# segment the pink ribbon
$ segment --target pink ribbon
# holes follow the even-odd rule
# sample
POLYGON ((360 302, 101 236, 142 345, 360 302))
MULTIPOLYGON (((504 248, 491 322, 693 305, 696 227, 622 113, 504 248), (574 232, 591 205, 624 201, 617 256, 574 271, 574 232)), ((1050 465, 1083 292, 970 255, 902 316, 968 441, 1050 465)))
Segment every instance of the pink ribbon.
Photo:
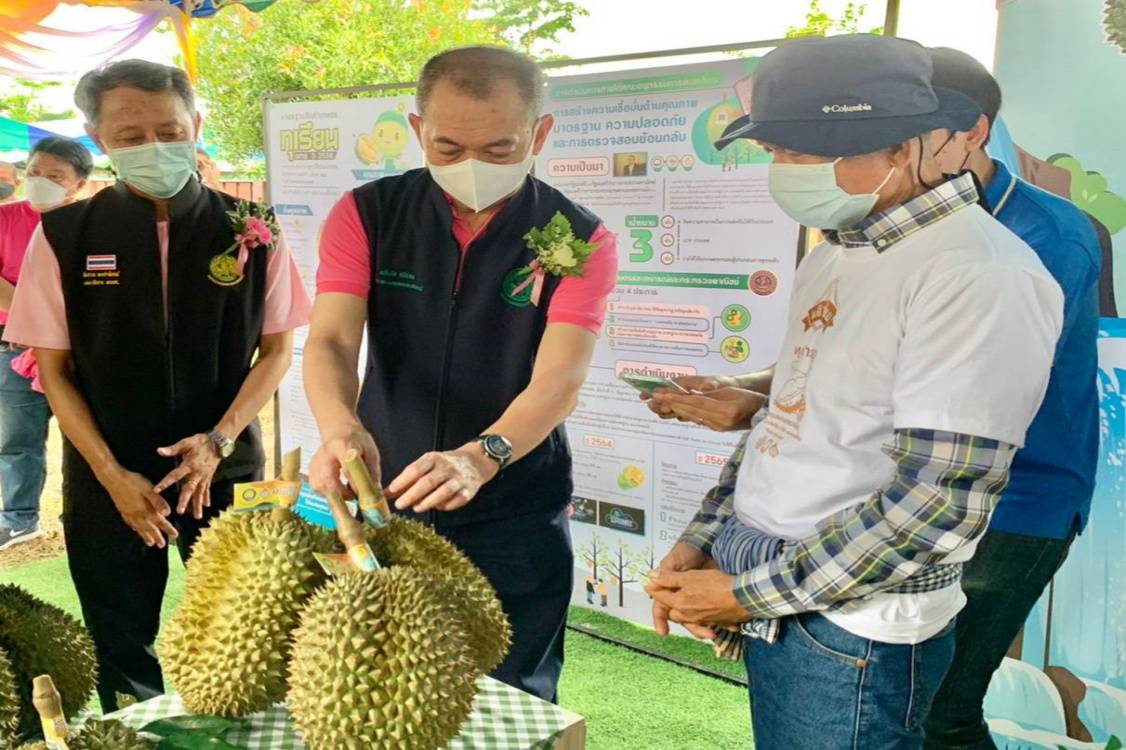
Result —
POLYGON ((513 290, 512 295, 514 298, 519 296, 530 284, 532 285, 531 298, 531 304, 538 307, 542 295, 542 291, 545 279, 545 273, 538 260, 534 259, 529 265, 531 272, 528 277, 513 290))
POLYGON ((19 356, 12 360, 11 365, 12 369, 20 376, 31 380, 31 387, 33 391, 40 393, 44 393, 40 379, 37 361, 33 350, 29 348, 23 351, 19 356))
POLYGON ((242 277, 243 273, 244 267, 249 257, 249 250, 245 242, 239 242, 239 251, 237 257, 237 274, 242 277))

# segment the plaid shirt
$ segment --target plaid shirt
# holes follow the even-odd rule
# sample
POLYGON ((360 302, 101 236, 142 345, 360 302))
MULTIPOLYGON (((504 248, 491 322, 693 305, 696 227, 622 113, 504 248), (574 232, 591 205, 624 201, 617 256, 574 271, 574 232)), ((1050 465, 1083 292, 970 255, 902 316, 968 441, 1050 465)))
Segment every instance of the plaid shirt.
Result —
POLYGON ((933 430, 896 430, 885 451, 896 464, 896 475, 865 502, 823 519, 807 537, 778 545, 753 539, 762 533, 744 526, 740 536, 730 530, 735 487, 746 444, 745 436, 721 474, 720 483, 708 493, 701 508, 680 540, 711 554, 726 571, 736 575, 733 588, 737 598, 753 619, 743 626, 743 634, 775 640, 781 616, 827 609, 842 602, 879 593, 917 593, 943 588, 960 580, 961 565, 941 563, 944 557, 985 533, 994 506, 1006 485, 1015 447, 999 441, 933 430), (770 559, 730 559, 751 550, 770 559), (715 546, 722 534, 722 548, 715 546))
POLYGON ((980 197, 973 173, 967 173, 948 181, 907 202, 868 217, 854 227, 825 233, 829 241, 849 247, 872 246, 881 253, 903 239, 959 210, 979 203, 980 197))

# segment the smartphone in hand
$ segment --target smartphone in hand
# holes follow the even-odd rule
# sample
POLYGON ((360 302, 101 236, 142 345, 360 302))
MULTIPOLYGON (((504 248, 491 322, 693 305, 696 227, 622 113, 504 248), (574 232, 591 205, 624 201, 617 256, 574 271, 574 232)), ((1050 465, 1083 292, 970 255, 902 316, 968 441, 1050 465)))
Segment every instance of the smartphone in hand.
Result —
POLYGON ((668 378, 623 373, 619 378, 639 391, 650 396, 657 390, 669 390, 684 394, 688 394, 689 392, 673 380, 668 378))

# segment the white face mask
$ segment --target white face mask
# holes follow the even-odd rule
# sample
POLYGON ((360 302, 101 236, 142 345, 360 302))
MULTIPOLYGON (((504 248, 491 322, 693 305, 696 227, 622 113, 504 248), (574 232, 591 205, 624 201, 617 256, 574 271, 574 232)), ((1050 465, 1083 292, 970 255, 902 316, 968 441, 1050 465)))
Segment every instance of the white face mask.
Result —
POLYGON ((531 144, 526 157, 520 162, 512 164, 494 164, 470 158, 451 165, 442 166, 430 164, 427 160, 426 165, 436 183, 450 195, 476 212, 482 211, 514 193, 519 189, 528 173, 535 158, 531 144))
POLYGON ((884 179, 871 193, 851 194, 839 187, 836 180, 835 166, 841 157, 832 162, 816 164, 771 164, 768 173, 768 185, 771 196, 787 215, 804 226, 819 229, 840 229, 855 225, 868 216, 880 197, 878 193, 891 178, 897 169, 893 166, 884 179))
POLYGON ((45 177, 29 176, 25 181, 25 194, 32 207, 38 211, 46 211, 62 205, 68 197, 68 189, 45 177))

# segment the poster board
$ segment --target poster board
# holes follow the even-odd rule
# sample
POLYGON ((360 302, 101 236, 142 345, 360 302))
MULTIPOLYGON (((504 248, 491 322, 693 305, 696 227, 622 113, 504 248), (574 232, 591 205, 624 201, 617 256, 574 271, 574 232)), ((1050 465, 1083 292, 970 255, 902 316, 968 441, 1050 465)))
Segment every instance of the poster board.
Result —
POLYGON ((771 365, 777 360, 796 261, 799 229, 768 197, 766 173, 769 155, 748 141, 737 141, 721 153, 712 145, 731 121, 743 114, 756 58, 549 79, 544 110, 555 117, 555 127, 538 159, 538 175, 599 215, 619 239, 619 275, 586 384, 567 427, 576 469, 571 531, 576 549, 574 603, 647 624, 651 623, 650 601, 642 589, 644 577, 676 542, 734 449, 739 433, 716 433, 692 424, 659 420, 620 377, 623 373, 656 376, 745 374, 771 365))
MULTIPOLYGON (((310 297, 314 294, 319 241, 323 224, 336 201, 347 191, 372 180, 423 165, 422 152, 406 118, 413 107, 413 96, 400 95, 323 101, 267 102, 265 116, 269 197, 310 297)), ((322 443, 304 393, 302 378, 304 343, 309 329, 302 327, 295 331, 293 363, 279 386, 276 429, 282 454, 300 446, 302 450, 302 471, 308 471, 308 463, 322 443)))

